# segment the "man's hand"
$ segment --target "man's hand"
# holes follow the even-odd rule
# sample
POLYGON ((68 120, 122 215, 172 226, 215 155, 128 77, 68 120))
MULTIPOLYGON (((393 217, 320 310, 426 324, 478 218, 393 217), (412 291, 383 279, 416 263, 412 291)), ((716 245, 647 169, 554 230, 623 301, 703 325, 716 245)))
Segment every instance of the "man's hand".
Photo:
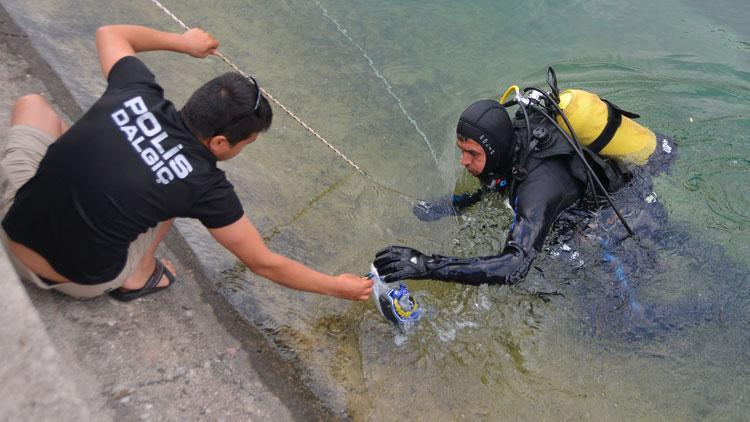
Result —
POLYGON ((391 282, 406 279, 414 279, 425 278, 429 276, 429 270, 427 266, 427 256, 415 249, 401 246, 390 246, 377 253, 374 263, 379 275, 383 277, 386 282, 391 282))
POLYGON ((220 43, 204 30, 197 28, 193 28, 180 35, 184 43, 185 52, 191 56, 197 58, 204 58, 215 53, 220 43))
POLYGON ((445 197, 435 202, 419 201, 415 204, 412 210, 413 214, 422 221, 434 221, 450 215, 456 215, 457 211, 453 205, 453 197, 445 197))
POLYGON ((203 58, 215 52, 219 44, 213 37, 203 30, 195 28, 180 34, 161 31, 146 27, 134 25, 108 25, 99 28, 96 33, 96 42, 103 74, 106 80, 111 69, 121 58, 133 55, 140 52, 162 50, 171 51, 188 54, 194 57, 203 58))
POLYGON ((332 295, 339 298, 351 300, 356 300, 363 301, 368 300, 372 292, 373 280, 352 274, 345 273, 335 276, 336 283, 336 290, 332 295))

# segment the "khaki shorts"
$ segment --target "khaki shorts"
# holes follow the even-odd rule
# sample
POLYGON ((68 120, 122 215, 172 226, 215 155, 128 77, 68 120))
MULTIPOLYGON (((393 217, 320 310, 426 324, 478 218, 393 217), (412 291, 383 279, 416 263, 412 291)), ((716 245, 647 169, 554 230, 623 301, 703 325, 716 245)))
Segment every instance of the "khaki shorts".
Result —
MULTIPOLYGON (((2 215, 4 215, 13 203, 16 193, 36 172, 40 162, 46 153, 47 149, 55 140, 48 134, 34 127, 21 125, 11 127, 7 142, 0 149, 0 168, 4 174, 6 182, 3 193, 2 215)), ((77 298, 89 298, 99 296, 122 286, 125 279, 134 272, 138 264, 154 241, 161 225, 148 230, 137 237, 134 242, 130 244, 126 263, 120 274, 111 281, 93 285, 86 285, 73 282, 55 283, 51 285, 43 281, 34 273, 26 267, 9 252, 8 254, 21 278, 43 289, 53 289, 77 298)), ((7 251, 7 234, 0 228, 0 238, 7 251)))

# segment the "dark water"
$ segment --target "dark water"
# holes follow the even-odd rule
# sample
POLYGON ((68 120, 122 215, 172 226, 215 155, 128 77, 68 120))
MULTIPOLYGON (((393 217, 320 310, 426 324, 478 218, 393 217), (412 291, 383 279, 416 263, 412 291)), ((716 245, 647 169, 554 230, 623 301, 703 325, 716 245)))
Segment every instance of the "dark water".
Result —
MULTIPOLYGON (((204 230, 187 221, 178 225, 227 299, 305 370, 307 383, 333 406, 363 420, 380 420, 393 414, 422 420, 488 419, 557 420, 744 420, 750 412, 748 257, 750 253, 750 106, 750 7, 744 1, 572 1, 367 1, 317 0, 199 2, 170 0, 162 2, 190 25, 202 26, 220 38, 224 52, 370 174, 360 176, 279 110, 271 132, 226 166, 251 218, 274 249, 328 272, 366 272, 375 251, 388 244, 407 244, 428 252, 456 255, 492 254, 500 248, 511 216, 499 197, 486 199, 458 218, 423 224, 410 213, 415 199, 436 198, 451 191, 460 172, 452 139, 457 115, 474 99, 496 96, 510 84, 542 86, 547 66, 555 66, 561 87, 589 89, 643 116, 642 123, 679 140, 679 156, 670 173, 655 178, 653 189, 663 216, 642 242, 606 243, 605 229, 548 244, 524 283, 514 287, 466 287, 433 281, 409 282, 428 314, 412 333, 403 334, 383 321, 369 303, 354 304, 287 291, 254 276, 214 244, 204 230)), ((71 70, 63 77, 84 105, 100 92, 90 43, 94 28, 103 22, 125 21, 178 30, 171 20, 148 1, 110 6, 91 1, 2 1, 28 26, 38 29, 34 40, 59 68, 71 70)), ((145 55, 177 104, 205 79, 228 68, 218 61, 197 61, 173 55, 145 55)))

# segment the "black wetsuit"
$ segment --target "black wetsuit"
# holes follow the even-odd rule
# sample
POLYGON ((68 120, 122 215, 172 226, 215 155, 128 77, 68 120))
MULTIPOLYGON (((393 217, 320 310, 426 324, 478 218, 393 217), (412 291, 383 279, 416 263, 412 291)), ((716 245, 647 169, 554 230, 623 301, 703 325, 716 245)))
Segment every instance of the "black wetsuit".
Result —
MULTIPOLYGON (((525 277, 535 257, 540 251, 553 225, 566 210, 574 211, 566 214, 581 222, 581 215, 591 216, 591 204, 585 200, 588 176, 580 159, 561 135, 555 136, 555 130, 550 127, 550 139, 532 150, 525 161, 525 177, 507 184, 501 178, 485 184, 477 193, 453 197, 453 206, 459 210, 479 201, 482 193, 510 186, 509 201, 515 215, 500 255, 468 258, 447 257, 438 255, 426 256, 412 249, 404 248, 394 253, 379 255, 375 262, 381 274, 393 274, 393 278, 435 279, 473 285, 516 283, 525 277)), ((591 154, 588 161, 610 193, 630 184, 636 175, 640 178, 646 177, 650 188, 650 173, 655 174, 655 169, 667 167, 673 156, 664 154, 671 146, 663 136, 658 136, 656 152, 646 167, 627 170, 613 160, 606 160, 591 154)), ((637 189, 639 196, 631 201, 636 209, 643 203, 642 189, 637 189)), ((517 136, 525 136, 525 125, 517 123, 517 136)), ((532 127, 545 123, 540 120, 536 122, 532 121, 532 127)), ((574 229, 579 224, 571 224, 574 229)))
POLYGON ((488 283, 511 283, 519 281, 525 276, 534 258, 540 250, 551 227, 561 213, 578 202, 583 196, 585 184, 571 174, 567 157, 556 156, 542 160, 529 172, 524 180, 516 182, 511 190, 509 200, 514 212, 514 217, 506 239, 505 246, 499 255, 464 259, 452 258, 442 258, 446 261, 432 270, 429 278, 477 285, 488 283))

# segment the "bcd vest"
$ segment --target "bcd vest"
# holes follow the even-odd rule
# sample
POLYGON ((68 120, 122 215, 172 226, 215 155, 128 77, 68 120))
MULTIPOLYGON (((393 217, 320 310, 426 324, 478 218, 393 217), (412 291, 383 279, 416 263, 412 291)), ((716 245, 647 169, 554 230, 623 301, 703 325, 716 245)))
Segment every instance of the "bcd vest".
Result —
MULTIPOLYGON (((514 128, 518 141, 513 176, 517 180, 521 180, 544 160, 553 157, 567 157, 572 175, 585 184, 588 180, 587 171, 585 166, 573 148, 554 124, 539 113, 530 113, 529 118, 531 130, 527 132, 525 120, 519 110, 514 121, 514 128), (532 139, 527 139, 530 132, 532 139)), ((587 162, 609 193, 614 192, 626 184, 632 176, 626 165, 614 159, 604 157, 586 147, 581 146, 587 162)))

